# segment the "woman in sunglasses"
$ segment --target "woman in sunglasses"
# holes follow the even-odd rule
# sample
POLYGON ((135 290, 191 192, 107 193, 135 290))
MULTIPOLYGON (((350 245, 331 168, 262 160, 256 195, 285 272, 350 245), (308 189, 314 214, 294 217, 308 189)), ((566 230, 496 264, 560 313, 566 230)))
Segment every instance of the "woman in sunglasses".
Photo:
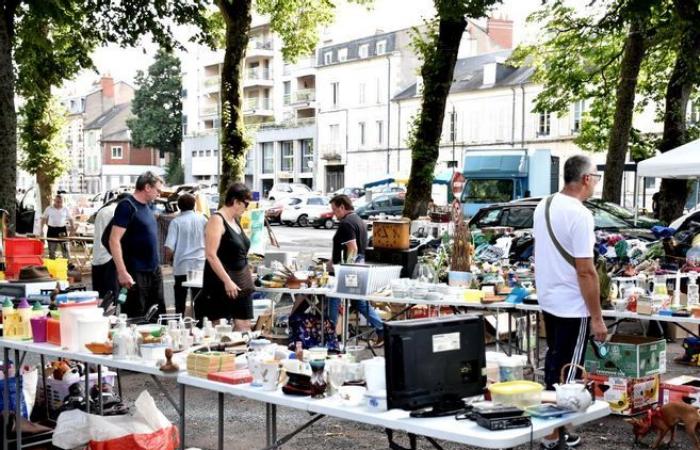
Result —
POLYGON ((204 269, 202 293, 195 301, 195 315, 198 320, 206 317, 213 321, 223 318, 234 320, 234 329, 238 331, 249 331, 253 312, 251 295, 254 290, 251 272, 248 265, 247 254, 251 244, 241 227, 240 220, 247 208, 251 199, 251 191, 243 183, 234 183, 226 192, 224 204, 208 221, 205 231, 205 252, 206 260, 204 269))

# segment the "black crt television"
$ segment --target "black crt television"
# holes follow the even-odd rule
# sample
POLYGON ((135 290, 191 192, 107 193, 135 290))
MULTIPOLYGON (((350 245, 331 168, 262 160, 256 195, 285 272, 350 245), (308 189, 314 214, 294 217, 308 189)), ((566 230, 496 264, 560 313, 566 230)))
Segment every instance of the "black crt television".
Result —
POLYGON ((413 417, 432 417, 452 414, 465 408, 463 398, 483 394, 486 383, 484 325, 483 316, 467 314, 446 317, 384 322, 387 395, 387 405, 389 409, 396 408, 410 410, 413 417))

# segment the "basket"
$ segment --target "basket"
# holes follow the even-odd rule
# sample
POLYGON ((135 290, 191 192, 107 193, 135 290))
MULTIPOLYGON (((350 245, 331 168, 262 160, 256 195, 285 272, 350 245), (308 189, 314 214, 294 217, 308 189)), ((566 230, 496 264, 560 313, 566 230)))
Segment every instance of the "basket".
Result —
POLYGON ((21 237, 5 238, 5 244, 4 248, 6 257, 23 256, 39 256, 43 255, 44 245, 41 240, 21 237))
MULTIPOLYGON (((80 381, 73 381, 57 380, 51 377, 46 379, 46 397, 48 402, 49 408, 54 411, 60 409, 66 396, 68 396, 70 386, 75 383, 80 383, 84 387, 85 380, 84 376, 80 377, 80 381)), ((109 384, 113 386, 115 385, 117 373, 110 371, 102 371, 102 380, 103 384, 109 384)), ((89 383, 90 387, 94 386, 98 380, 98 373, 89 373, 89 383)))

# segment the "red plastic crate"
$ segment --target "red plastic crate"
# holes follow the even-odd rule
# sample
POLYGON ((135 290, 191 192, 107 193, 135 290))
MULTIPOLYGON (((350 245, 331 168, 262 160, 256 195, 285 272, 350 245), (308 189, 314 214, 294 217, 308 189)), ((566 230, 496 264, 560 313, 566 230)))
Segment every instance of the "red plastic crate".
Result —
POLYGON ((43 265, 43 260, 41 256, 16 256, 12 257, 8 256, 6 259, 6 268, 5 272, 6 278, 11 279, 17 278, 21 269, 24 267, 34 265, 43 265))
POLYGON ((30 238, 16 237, 8 238, 5 238, 4 247, 5 255, 6 257, 27 256, 39 256, 43 255, 44 249, 44 245, 41 240, 30 238))

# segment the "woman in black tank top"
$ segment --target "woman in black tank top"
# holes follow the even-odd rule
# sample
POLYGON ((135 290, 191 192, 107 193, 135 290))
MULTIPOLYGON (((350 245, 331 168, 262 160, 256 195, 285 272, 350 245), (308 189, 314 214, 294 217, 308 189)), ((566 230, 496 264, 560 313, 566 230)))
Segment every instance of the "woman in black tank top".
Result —
POLYGON ((224 204, 208 221, 205 232, 205 248, 206 260, 204 269, 202 293, 194 305, 195 315, 198 320, 206 317, 213 321, 223 318, 234 320, 234 329, 238 331, 250 331, 250 321, 253 316, 253 311, 251 295, 254 290, 251 271, 248 266, 247 255, 251 243, 240 226, 240 219, 247 207, 251 198, 250 190, 241 183, 235 183, 227 191, 224 204))

